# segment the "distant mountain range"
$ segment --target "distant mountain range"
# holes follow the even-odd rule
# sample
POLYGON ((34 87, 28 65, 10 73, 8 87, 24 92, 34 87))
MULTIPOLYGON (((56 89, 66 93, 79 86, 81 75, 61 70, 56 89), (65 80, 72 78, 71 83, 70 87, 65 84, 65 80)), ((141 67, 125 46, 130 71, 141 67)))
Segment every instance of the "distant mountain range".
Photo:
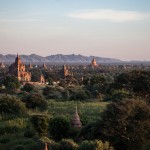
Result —
MULTIPOLYGON (((94 57, 96 59, 97 63, 115 63, 122 62, 121 60, 112 58, 107 58, 92 56, 87 57, 87 56, 71 54, 72 55, 61 55, 63 54, 52 55, 44 57, 34 54, 30 54, 32 55, 20 55, 22 62, 29 63, 29 62, 34 63, 43 63, 41 62, 50 63, 90 63, 94 57)), ((0 60, 6 63, 11 63, 15 61, 16 55, 10 54, 4 55, 0 54, 0 60)))

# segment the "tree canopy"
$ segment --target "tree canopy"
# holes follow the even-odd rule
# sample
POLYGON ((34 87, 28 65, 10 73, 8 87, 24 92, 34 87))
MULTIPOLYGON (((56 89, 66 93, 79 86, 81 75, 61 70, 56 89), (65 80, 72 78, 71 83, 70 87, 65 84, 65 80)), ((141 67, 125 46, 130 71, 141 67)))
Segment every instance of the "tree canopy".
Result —
POLYGON ((118 149, 122 149, 124 146, 124 149, 141 150, 145 144, 146 145, 150 139, 150 105, 144 101, 142 100, 125 100, 116 102, 110 104, 101 116, 102 118, 98 125, 96 130, 102 135, 106 137, 107 140, 109 140, 114 143, 118 149))

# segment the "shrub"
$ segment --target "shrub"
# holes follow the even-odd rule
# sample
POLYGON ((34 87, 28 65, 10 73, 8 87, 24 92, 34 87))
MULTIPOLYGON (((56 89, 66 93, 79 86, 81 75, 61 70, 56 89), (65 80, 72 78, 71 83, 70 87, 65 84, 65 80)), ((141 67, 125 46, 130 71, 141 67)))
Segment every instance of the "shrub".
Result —
POLYGON ((92 141, 83 141, 80 145, 78 149, 79 150, 96 150, 95 147, 94 142, 92 141))
POLYGON ((70 99, 73 100, 84 100, 88 99, 88 97, 85 91, 83 90, 76 90, 78 91, 74 91, 71 96, 70 99))
POLYGON ((116 101, 115 102, 125 99, 132 97, 131 96, 128 91, 124 90, 116 90, 112 91, 112 94, 111 95, 112 101, 116 101))
POLYGON ((25 146, 21 145, 17 145, 13 150, 25 150, 25 146))
POLYGON ((28 125, 27 126, 24 133, 24 137, 31 138, 35 136, 37 132, 36 131, 32 124, 28 125))
POLYGON ((73 140, 69 139, 64 139, 60 142, 61 148, 61 150, 76 150, 78 146, 73 140))
POLYGON ((31 92, 31 91, 35 90, 35 86, 33 84, 27 83, 23 86, 22 90, 27 92, 31 92))
POLYGON ((24 104, 17 98, 13 96, 6 95, 1 97, 0 98, 0 111, 1 115, 13 115, 20 116, 26 114, 26 109, 24 104))
POLYGON ((16 89, 20 87, 20 84, 18 80, 15 76, 6 76, 3 81, 3 83, 8 90, 12 90, 11 91, 16 89))
POLYGON ((20 132, 24 130, 26 126, 26 120, 22 118, 15 118, 17 119, 7 120, 9 121, 4 121, 0 123, 0 134, 15 133, 20 132))
POLYGON ((48 131, 49 123, 48 124, 49 120, 48 117, 43 115, 35 115, 31 117, 31 122, 33 125, 35 129, 39 134, 40 136, 43 135, 47 135, 48 131))
POLYGON ((113 150, 113 149, 109 144, 109 142, 104 142, 104 143, 100 140, 86 141, 88 140, 84 141, 80 144, 80 145, 78 150, 113 150))
POLYGON ((36 146, 32 147, 32 149, 39 150, 43 150, 45 146, 45 143, 47 143, 48 150, 61 150, 60 144, 55 142, 47 137, 41 137, 37 142, 36 146))
POLYGON ((42 111, 44 111, 47 107, 47 103, 43 96, 41 94, 37 93, 34 93, 30 94, 23 98, 23 102, 25 102, 27 108, 29 108, 33 109, 38 108, 42 111))
POLYGON ((70 128, 70 124, 68 120, 66 118, 62 117, 55 117, 57 118, 53 118, 50 120, 49 127, 49 131, 51 136, 56 140, 62 140, 60 139, 65 138, 69 136, 70 128))
POLYGON ((101 135, 112 142, 116 147, 118 149, 122 149, 122 148, 126 149, 139 150, 143 149, 144 146, 148 144, 149 140, 150 128, 150 105, 144 101, 135 99, 133 100, 126 100, 115 102, 109 105, 108 106, 105 112, 103 112, 101 121, 100 120, 96 130, 99 132, 100 136, 101 135))

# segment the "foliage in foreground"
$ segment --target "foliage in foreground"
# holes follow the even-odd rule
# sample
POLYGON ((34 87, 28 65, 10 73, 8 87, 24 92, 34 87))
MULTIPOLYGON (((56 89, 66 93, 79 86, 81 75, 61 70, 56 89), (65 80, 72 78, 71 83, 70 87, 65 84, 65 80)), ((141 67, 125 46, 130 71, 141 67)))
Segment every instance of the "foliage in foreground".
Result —
POLYGON ((50 136, 51 136, 56 140, 61 140, 63 138, 67 138, 69 136, 70 128, 70 122, 64 117, 58 117, 51 119, 49 124, 49 128, 50 136))
POLYGON ((107 110, 103 112, 101 120, 97 126, 96 131, 99 131, 99 135, 104 137, 115 145, 116 148, 121 150, 122 148, 126 149, 139 150, 144 149, 144 145, 145 147, 150 141, 150 105, 144 101, 142 100, 122 100, 124 101, 117 102, 111 103, 113 104, 108 105, 107 110))
POLYGON ((18 97, 8 95, 4 95, 0 97, 0 113, 3 117, 3 115, 7 115, 14 116, 12 115, 17 116, 21 116, 26 114, 26 108, 23 102, 20 102, 22 101, 17 98, 18 97))

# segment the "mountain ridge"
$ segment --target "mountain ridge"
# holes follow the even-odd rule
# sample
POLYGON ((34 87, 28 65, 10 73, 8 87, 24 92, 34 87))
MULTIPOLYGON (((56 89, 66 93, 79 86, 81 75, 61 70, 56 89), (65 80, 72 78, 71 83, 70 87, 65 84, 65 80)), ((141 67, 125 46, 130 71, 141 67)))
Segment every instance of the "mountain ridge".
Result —
MULTIPOLYGON (((41 63, 39 62, 52 63, 70 63, 68 62, 73 63, 90 63, 94 57, 96 59, 97 63, 113 63, 122 62, 122 60, 113 58, 109 58, 94 56, 84 56, 79 54, 77 55, 73 54, 67 55, 59 54, 46 56, 44 57, 36 54, 33 54, 29 55, 20 55, 22 62, 27 62, 27 63, 31 62, 32 63, 36 62, 41 63)), ((16 55, 12 54, 10 54, 4 55, 0 54, 0 60, 4 62, 11 63, 15 61, 16 55)))

